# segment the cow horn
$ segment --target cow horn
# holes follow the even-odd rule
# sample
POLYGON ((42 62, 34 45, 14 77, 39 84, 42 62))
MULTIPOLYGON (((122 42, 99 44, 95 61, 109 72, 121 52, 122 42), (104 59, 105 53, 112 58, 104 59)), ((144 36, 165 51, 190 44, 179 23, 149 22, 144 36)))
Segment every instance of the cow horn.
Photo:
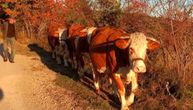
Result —
POLYGON ((160 44, 160 42, 155 39, 151 37, 146 37, 147 40, 150 40, 156 42, 160 44))
POLYGON ((125 39, 130 39, 130 36, 122 36, 119 38, 124 40, 125 39))
POLYGON ((87 32, 87 28, 84 29, 79 32, 87 32))

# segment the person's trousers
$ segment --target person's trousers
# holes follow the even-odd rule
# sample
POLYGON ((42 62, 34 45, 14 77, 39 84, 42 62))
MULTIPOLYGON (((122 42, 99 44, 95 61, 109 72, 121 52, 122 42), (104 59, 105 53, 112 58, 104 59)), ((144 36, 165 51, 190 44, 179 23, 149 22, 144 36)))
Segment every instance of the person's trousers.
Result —
POLYGON ((9 52, 8 48, 9 44, 11 49, 10 57, 10 61, 14 61, 15 51, 15 37, 11 37, 9 38, 5 38, 3 43, 4 53, 4 59, 7 59, 9 57, 9 53, 7 52, 9 52))

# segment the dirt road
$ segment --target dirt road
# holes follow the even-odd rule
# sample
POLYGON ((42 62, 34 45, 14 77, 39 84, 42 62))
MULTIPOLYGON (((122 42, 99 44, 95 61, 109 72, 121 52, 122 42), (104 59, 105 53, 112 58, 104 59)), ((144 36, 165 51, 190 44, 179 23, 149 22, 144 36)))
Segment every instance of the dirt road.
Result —
MULTIPOLYGON (((24 46, 18 47, 20 49, 16 51, 22 51, 17 53, 15 57, 15 63, 11 63, 8 61, 4 63, 1 55, 0 58, 0 110, 101 110, 105 109, 107 110, 112 108, 107 101, 103 101, 97 94, 95 94, 93 90, 86 86, 75 80, 73 75, 71 72, 67 74, 65 68, 61 65, 57 65, 55 61, 51 59, 50 54, 45 51, 41 48, 36 45, 32 45, 24 46), (65 74, 67 75, 60 75, 65 74)), ((2 54, 2 46, 0 46, 0 54, 2 54)))
MULTIPOLYGON (((56 73, 53 72, 45 68, 43 64, 42 64, 37 56, 35 57, 29 57, 22 55, 16 55, 15 63, 13 64, 12 64, 8 62, 3 62, 2 58, 0 58, 0 88, 2 91, 2 97, 0 101, 0 110, 54 110, 63 109, 63 108, 60 103, 59 105, 55 100, 51 98, 49 93, 48 92, 49 89, 56 90, 61 89, 56 87, 52 84, 52 82, 55 78, 56 73), (35 69, 39 67, 39 70, 35 69)), ((64 104, 65 108, 73 109, 72 101, 73 99, 67 95, 64 98, 67 102, 64 104)), ((62 89, 61 87, 62 91, 64 91, 63 87, 62 89)))

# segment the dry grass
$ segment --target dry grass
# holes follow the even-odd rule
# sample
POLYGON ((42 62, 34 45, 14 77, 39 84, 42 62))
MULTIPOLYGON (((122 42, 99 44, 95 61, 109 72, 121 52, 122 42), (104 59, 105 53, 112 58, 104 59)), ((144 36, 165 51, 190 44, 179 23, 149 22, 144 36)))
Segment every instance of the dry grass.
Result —
POLYGON ((74 92, 74 95, 76 95, 78 101, 79 99, 81 104, 82 102, 82 106, 85 106, 89 104, 89 105, 97 110, 111 110, 115 109, 113 107, 109 105, 108 101, 106 101, 96 94, 93 90, 94 89, 90 89, 81 83, 82 82, 72 80, 72 79, 64 75, 58 75, 57 79, 55 81, 56 85, 60 85, 59 86, 74 92))

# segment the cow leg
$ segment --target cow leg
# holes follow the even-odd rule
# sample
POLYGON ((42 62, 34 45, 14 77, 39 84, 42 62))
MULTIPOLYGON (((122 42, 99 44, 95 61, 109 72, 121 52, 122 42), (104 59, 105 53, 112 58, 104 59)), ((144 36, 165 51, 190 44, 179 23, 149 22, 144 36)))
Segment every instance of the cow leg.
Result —
POLYGON ((69 55, 70 54, 66 52, 68 51, 64 52, 63 57, 64 67, 72 66, 73 64, 73 62, 69 55), (70 65, 69 66, 69 64, 70 64, 70 65))
POLYGON ((121 101, 121 110, 129 110, 129 108, 127 106, 125 95, 125 88, 123 83, 120 77, 120 74, 116 73, 114 73, 112 77, 112 78, 114 81, 118 89, 119 94, 121 101))
POLYGON ((56 57, 54 51, 52 51, 52 58, 55 59, 56 57))
POLYGON ((65 59, 63 59, 64 65, 64 67, 68 67, 69 65, 68 66, 68 61, 65 59))
POLYGON ((126 75, 126 80, 125 81, 128 86, 131 82, 132 74, 132 72, 131 74, 132 70, 129 70, 131 71, 127 74, 126 75))
POLYGON ((61 59, 59 54, 60 50, 59 52, 60 48, 59 46, 56 46, 54 52, 55 52, 57 64, 61 64, 61 59))
POLYGON ((62 41, 61 48, 62 46, 62 51, 63 61, 64 67, 68 67, 69 66, 69 62, 71 66, 72 62, 69 61, 71 60, 69 50, 67 49, 67 45, 65 41, 63 43, 62 41))
POLYGON ((64 67, 68 67, 69 66, 68 63, 68 58, 67 54, 64 53, 63 56, 64 67))
POLYGON ((80 78, 84 76, 84 71, 82 61, 83 63, 83 56, 79 54, 82 54, 80 53, 76 55, 78 56, 76 57, 77 59, 77 66, 78 64, 77 70, 78 74, 80 77, 80 78))
POLYGON ((94 84, 96 92, 97 93, 101 92, 100 91, 99 82, 99 74, 101 74, 94 69, 93 70, 93 76, 94 84))
POLYGON ((62 62, 60 56, 57 55, 56 58, 57 64, 61 64, 62 62))
POLYGON ((74 53, 74 52, 69 51, 70 58, 71 62, 71 66, 73 70, 74 68, 76 71, 77 67, 77 64, 76 57, 74 53))
POLYGON ((67 58, 67 62, 69 63, 72 68, 73 66, 73 62, 71 58, 67 58))
POLYGON ((131 93, 127 100, 127 104, 128 106, 132 104, 134 102, 135 92, 136 91, 138 87, 137 78, 137 73, 136 73, 131 70, 129 74, 131 75, 131 83, 132 83, 131 87, 132 85, 131 89, 131 93))
POLYGON ((78 67, 76 56, 73 56, 72 60, 73 58, 73 69, 75 69, 75 71, 78 67))
POLYGON ((121 101, 118 90, 114 81, 111 80, 112 85, 113 89, 113 93, 114 97, 118 97, 119 101, 121 102, 121 101))

